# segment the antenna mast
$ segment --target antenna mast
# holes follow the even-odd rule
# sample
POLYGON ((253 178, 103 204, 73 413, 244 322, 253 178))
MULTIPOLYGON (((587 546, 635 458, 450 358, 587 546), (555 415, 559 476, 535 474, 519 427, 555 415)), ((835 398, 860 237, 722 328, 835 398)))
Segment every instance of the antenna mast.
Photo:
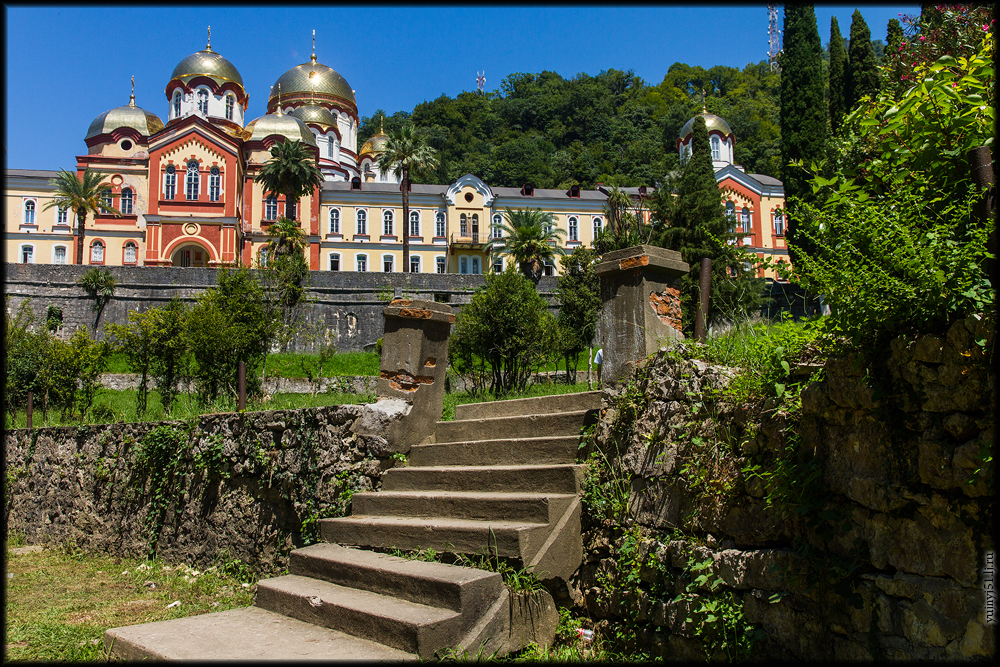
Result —
POLYGON ((778 57, 781 52, 780 41, 781 32, 778 28, 778 21, 777 6, 773 4, 768 4, 768 11, 769 22, 768 29, 768 36, 769 44, 768 57, 771 72, 778 72, 780 69, 778 62, 778 57))
POLYGON ((483 94, 484 90, 485 80, 485 71, 479 72, 477 70, 477 85, 479 93, 483 94))

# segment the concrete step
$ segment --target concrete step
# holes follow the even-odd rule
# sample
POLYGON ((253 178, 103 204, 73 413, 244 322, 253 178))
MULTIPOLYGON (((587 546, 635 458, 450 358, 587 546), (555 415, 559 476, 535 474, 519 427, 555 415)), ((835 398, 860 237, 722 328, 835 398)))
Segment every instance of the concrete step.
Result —
POLYGON ((412 467, 450 465, 514 465, 537 464, 575 464, 580 437, 578 433, 574 435, 499 439, 420 445, 413 446, 409 452, 408 465, 412 467))
POLYGON ((407 549, 433 549, 445 552, 467 554, 495 554, 499 556, 528 560, 544 542, 548 535, 548 525, 502 521, 477 521, 468 519, 392 517, 361 515, 320 520, 320 533, 323 540, 343 545, 407 549))
POLYGON ((440 563, 409 560, 375 552, 347 548, 335 544, 321 543, 295 550, 290 554, 289 573, 385 595, 390 595, 408 601, 475 615, 480 611, 480 601, 494 598, 503 586, 500 574, 440 563))
POLYGON ((339 585, 299 575, 286 575, 275 578, 258 581, 255 605, 261 608, 323 627, 345 632, 353 636, 379 642, 393 648, 428 658, 437 650, 446 647, 459 633, 460 615, 452 610, 412 602, 391 596, 339 585))
POLYGON ((298 661, 303 660, 325 660, 410 662, 420 658, 417 654, 403 651, 382 644, 255 607, 249 607, 183 618, 109 629, 104 634, 104 644, 113 659, 128 661, 153 660, 196 660, 201 661, 222 660, 245 661, 268 660, 298 661))
POLYGON ((481 419, 470 419, 458 421, 437 421, 435 428, 435 443, 453 443, 492 439, 511 439, 525 437, 562 436, 579 435, 589 413, 586 409, 552 414, 539 414, 481 419))
POLYGON ((352 513, 356 515, 379 516, 441 517, 480 520, 493 520, 532 523, 551 523, 559 518, 576 496, 572 494, 510 493, 422 491, 382 491, 367 493, 357 493, 352 498, 352 513))
POLYGON ((584 465, 571 465, 493 466, 431 466, 392 468, 383 475, 382 491, 474 491, 502 493, 515 490, 522 493, 535 493, 576 494, 580 492, 584 474, 584 465))
POLYGON ((458 405, 455 409, 455 420, 465 420, 530 415, 535 415, 601 409, 601 391, 590 391, 570 394, 497 401, 458 405))

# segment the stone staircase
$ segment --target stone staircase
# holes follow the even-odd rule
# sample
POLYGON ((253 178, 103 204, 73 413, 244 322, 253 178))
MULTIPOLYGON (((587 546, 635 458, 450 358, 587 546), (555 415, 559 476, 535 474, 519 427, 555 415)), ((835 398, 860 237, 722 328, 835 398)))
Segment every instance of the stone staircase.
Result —
POLYGON ((473 568, 399 558, 358 547, 433 549, 443 552, 493 555, 532 572, 551 585, 568 580, 582 560, 579 493, 584 470, 575 461, 581 426, 601 404, 598 392, 457 406, 455 422, 437 422, 434 435, 410 450, 407 466, 386 471, 380 492, 355 494, 350 517, 321 520, 321 543, 291 552, 288 575, 259 581, 254 607, 108 630, 104 640, 114 656, 126 659, 345 659, 404 660, 427 659, 449 648, 502 656, 530 641, 551 642, 558 618, 551 596, 544 592, 532 598, 511 595, 499 574, 473 568))

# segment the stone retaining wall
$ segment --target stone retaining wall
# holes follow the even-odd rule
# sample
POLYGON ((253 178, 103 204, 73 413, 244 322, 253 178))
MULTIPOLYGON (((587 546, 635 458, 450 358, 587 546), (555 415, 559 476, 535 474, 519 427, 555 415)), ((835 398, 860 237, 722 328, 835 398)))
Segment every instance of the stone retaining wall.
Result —
POLYGON ((706 639, 724 640, 693 613, 703 601, 727 601, 735 614, 764 631, 752 654, 761 659, 844 660, 984 658, 994 654, 994 628, 987 625, 983 567, 994 547, 992 466, 983 462, 994 439, 994 385, 984 351, 993 348, 992 324, 975 316, 952 326, 946 335, 896 340, 869 373, 854 359, 832 359, 825 365, 825 377, 802 390, 799 423, 773 398, 762 406, 711 406, 710 393, 728 382, 732 371, 660 352, 639 377, 640 395, 608 392, 596 444, 622 465, 630 481, 629 514, 641 528, 639 537, 610 522, 585 526, 585 561, 576 580, 577 591, 599 626, 631 619, 638 629, 635 644, 656 656, 702 661, 706 639), (688 595, 693 566, 708 561, 709 576, 693 598, 688 595), (630 432, 616 416, 630 404, 639 408, 630 432), (789 473, 755 476, 751 470, 774 471, 781 460, 789 473), (722 584, 713 594, 706 586, 718 577, 722 584), (691 434, 703 437, 700 447, 691 442, 691 434))

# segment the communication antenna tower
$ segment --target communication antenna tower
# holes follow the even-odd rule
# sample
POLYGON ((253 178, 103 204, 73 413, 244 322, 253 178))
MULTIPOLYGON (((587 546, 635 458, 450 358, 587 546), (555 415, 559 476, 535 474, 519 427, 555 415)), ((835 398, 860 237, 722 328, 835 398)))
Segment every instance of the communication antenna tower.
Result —
POLYGON ((477 84, 479 93, 481 94, 484 92, 485 78, 485 72, 484 71, 480 72, 477 72, 477 84))
POLYGON ((779 71, 778 57, 781 52, 780 41, 780 37, 782 33, 778 28, 778 19, 777 6, 773 4, 768 4, 768 11, 769 21, 768 34, 769 44, 768 57, 771 72, 775 72, 779 71))

